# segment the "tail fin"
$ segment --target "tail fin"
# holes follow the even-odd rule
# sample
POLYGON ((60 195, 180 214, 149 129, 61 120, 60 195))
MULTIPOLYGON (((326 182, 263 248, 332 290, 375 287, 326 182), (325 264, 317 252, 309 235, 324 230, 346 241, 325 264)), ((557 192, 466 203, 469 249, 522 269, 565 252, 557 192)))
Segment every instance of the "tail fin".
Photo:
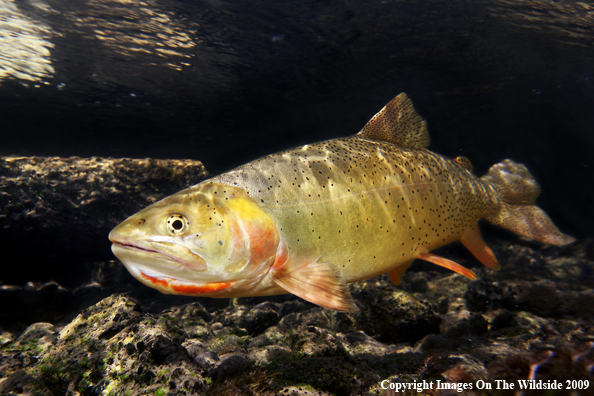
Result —
POLYGON ((499 193, 502 200, 499 212, 487 217, 487 221, 526 237, 554 245, 564 245, 574 242, 575 238, 561 233, 543 210, 533 204, 540 193, 540 187, 524 165, 516 163, 508 159, 503 162, 492 166, 487 174, 480 179, 490 185, 499 193))

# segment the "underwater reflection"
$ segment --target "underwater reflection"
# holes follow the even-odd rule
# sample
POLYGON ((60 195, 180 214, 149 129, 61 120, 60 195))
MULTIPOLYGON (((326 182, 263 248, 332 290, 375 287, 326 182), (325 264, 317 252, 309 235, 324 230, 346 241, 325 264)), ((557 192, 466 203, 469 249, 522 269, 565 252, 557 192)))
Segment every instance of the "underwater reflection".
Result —
MULTIPOLYGON (((13 78, 35 82, 52 76, 54 72, 50 55, 55 45, 47 40, 51 35, 51 28, 46 24, 34 20, 23 13, 14 2, 7 0, 0 0, 0 83, 7 78, 13 78)), ((44 8, 44 4, 33 2, 36 7, 44 8)))
POLYGON ((186 52, 196 46, 196 40, 191 37, 194 32, 185 25, 181 24, 173 11, 164 10, 144 2, 139 2, 124 0, 95 0, 88 3, 89 8, 83 13, 72 15, 72 22, 78 29, 88 31, 105 46, 115 53, 129 57, 140 57, 144 56, 155 57, 147 65, 154 66, 166 66, 181 72, 183 66, 190 66, 186 59, 191 58, 196 54, 186 52))
POLYGON ((494 0, 487 9, 495 17, 504 21, 510 26, 519 29, 530 29, 541 34, 547 39, 552 39, 563 44, 578 45, 584 47, 590 47, 594 41, 594 5, 583 2, 562 2, 551 0, 494 0))

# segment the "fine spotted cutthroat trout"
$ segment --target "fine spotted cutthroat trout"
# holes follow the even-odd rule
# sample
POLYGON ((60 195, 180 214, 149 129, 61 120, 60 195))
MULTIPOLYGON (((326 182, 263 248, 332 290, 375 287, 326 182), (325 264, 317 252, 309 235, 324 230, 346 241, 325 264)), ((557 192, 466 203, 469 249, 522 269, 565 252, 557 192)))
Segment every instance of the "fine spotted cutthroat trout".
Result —
POLYGON ((472 279, 476 277, 472 270, 430 252, 436 248, 459 240, 485 267, 499 269, 497 259, 481 237, 477 224, 481 218, 526 237, 554 245, 566 245, 575 239, 561 233, 542 209, 533 204, 541 189, 524 165, 507 160, 491 167, 487 174, 479 178, 473 174, 470 162, 464 156, 451 160, 427 150, 429 139, 426 123, 416 112, 409 98, 403 92, 383 108, 356 135, 303 146, 264 157, 163 199, 132 216, 112 230, 109 236, 113 252, 139 281, 164 293, 227 298, 291 293, 320 306, 342 311, 357 309, 346 284, 388 273, 392 283, 399 284, 403 274, 415 259, 426 260, 472 279))

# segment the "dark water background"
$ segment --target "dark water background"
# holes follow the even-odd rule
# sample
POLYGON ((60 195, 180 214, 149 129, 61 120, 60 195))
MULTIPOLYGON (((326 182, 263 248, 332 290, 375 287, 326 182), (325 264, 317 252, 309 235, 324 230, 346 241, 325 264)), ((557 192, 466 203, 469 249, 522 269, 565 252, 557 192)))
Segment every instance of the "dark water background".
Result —
POLYGON ((434 0, 370 1, 148 1, 141 3, 110 0, 0 0, 0 155, 192 158, 201 160, 213 175, 266 154, 312 142, 354 134, 389 100, 403 90, 412 98, 419 113, 427 119, 432 140, 431 150, 450 157, 464 155, 472 159, 477 174, 485 173, 489 166, 507 157, 526 164, 542 185, 544 191, 538 202, 563 230, 580 238, 594 235, 594 160, 594 3, 570 1, 487 0, 469 1, 434 0))

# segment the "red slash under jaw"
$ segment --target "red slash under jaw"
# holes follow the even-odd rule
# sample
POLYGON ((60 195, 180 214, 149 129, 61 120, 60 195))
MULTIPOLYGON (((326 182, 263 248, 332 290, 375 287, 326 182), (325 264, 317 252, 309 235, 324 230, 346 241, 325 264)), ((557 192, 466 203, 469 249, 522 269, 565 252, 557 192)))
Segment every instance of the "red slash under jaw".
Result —
POLYGON ((141 276, 155 285, 157 285, 165 288, 169 288, 174 291, 181 294, 201 294, 219 291, 227 288, 233 285, 236 282, 214 282, 201 285, 181 284, 175 279, 167 277, 155 277, 148 275, 141 271, 141 276))

